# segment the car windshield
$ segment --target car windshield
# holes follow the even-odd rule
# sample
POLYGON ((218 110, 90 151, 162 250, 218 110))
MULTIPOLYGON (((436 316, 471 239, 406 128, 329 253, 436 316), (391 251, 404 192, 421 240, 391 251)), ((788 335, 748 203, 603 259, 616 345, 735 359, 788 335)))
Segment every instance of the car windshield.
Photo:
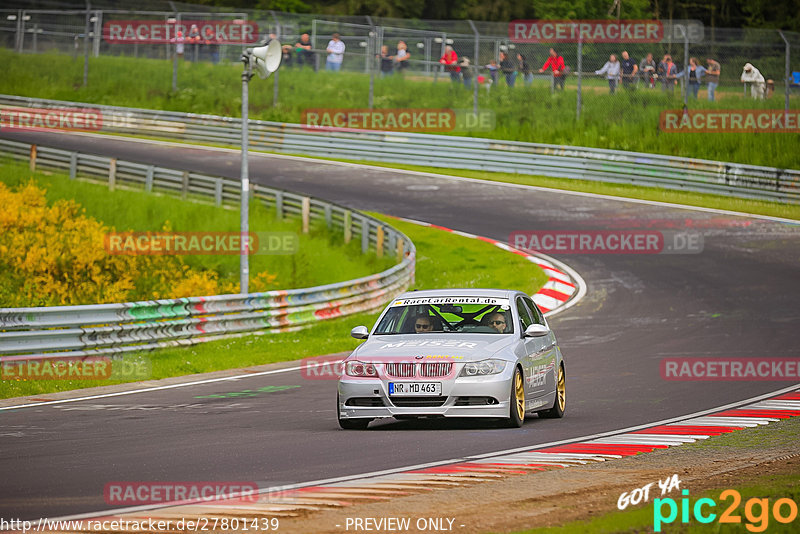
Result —
POLYGON ((395 300, 381 319, 374 334, 385 335, 400 334, 461 333, 506 334, 513 332, 513 325, 508 299, 480 297, 448 297, 444 298, 412 298, 395 300))

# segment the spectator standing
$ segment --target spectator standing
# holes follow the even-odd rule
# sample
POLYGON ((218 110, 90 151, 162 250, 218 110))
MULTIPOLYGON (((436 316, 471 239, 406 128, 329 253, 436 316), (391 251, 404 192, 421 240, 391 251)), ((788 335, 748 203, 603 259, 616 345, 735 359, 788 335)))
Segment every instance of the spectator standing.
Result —
POLYGON ((662 91, 669 91, 674 93, 674 88, 677 77, 677 67, 668 53, 663 58, 658 67, 658 74, 662 81, 662 91))
POLYGON ((500 51, 500 61, 499 66, 502 73, 504 74, 508 87, 513 87, 515 82, 516 74, 514 66, 506 52, 500 51))
POLYGON ((458 61, 458 57, 451 45, 446 45, 444 55, 440 58, 439 62, 445 66, 445 71, 449 72, 452 82, 457 83, 460 81, 460 67, 457 65, 458 61))
POLYGON ((175 38, 172 41, 176 43, 175 48, 175 52, 178 58, 179 59, 183 59, 184 55, 185 40, 183 36, 183 32, 178 31, 175 38))
POLYGON ((326 70, 337 72, 340 71, 343 62, 343 58, 345 51, 345 44, 341 41, 339 33, 333 33, 332 38, 328 43, 326 51, 328 54, 326 61, 326 70))
POLYGON ((518 72, 522 73, 524 82, 526 86, 530 86, 533 80, 533 74, 529 65, 524 55, 520 53, 517 53, 518 68, 518 72))
POLYGON ((707 65, 706 76, 708 91, 708 101, 715 101, 715 91, 719 83, 721 71, 720 63, 708 57, 706 61, 707 65))
POLYGON ((463 55, 459 62, 461 70, 462 79, 464 86, 468 89, 472 87, 472 80, 473 76, 472 69, 469 58, 463 55))
POLYGON ((692 57, 689 61, 689 70, 687 78, 689 93, 693 98, 697 98, 702 79, 706 71, 705 67, 698 65, 698 62, 696 58, 692 57))
POLYGON ((742 83, 751 83, 751 96, 755 99, 764 99, 765 93, 765 79, 758 69, 754 67, 750 62, 745 65, 740 79, 742 83))
POLYGON ((210 61, 215 64, 219 62, 219 45, 216 41, 216 37, 214 31, 211 27, 206 27, 204 33, 204 38, 203 42, 206 48, 210 61))
POLYGON ((551 48, 550 47, 549 56, 542 68, 538 70, 541 73, 545 72, 548 68, 552 69, 552 73, 554 86, 559 85, 562 92, 564 88, 565 68, 564 60, 562 56, 558 55, 555 49, 551 48))
POLYGON ((620 63, 617 59, 616 55, 611 54, 609 59, 601 69, 595 71, 595 74, 600 75, 605 74, 610 88, 610 94, 614 94, 615 92, 620 74, 620 63))
POLYGON ((407 44, 402 40, 398 42, 396 55, 394 56, 394 60, 396 64, 397 71, 401 74, 407 69, 409 65, 409 61, 411 56, 407 48, 407 44))
POLYGON ((499 68, 496 60, 491 60, 486 66, 490 76, 491 84, 495 85, 498 81, 498 72, 499 68))
POLYGON ((381 76, 384 77, 393 74, 394 70, 394 56, 389 56, 388 45, 381 45, 381 52, 379 56, 380 60, 380 68, 381 76))
POLYGON ((643 59, 639 66, 640 75, 644 81, 646 87, 651 89, 655 87, 655 81, 657 77, 657 65, 654 60, 652 53, 648 53, 645 59, 643 59))
POLYGON ((635 87, 634 83, 639 69, 637 64, 634 59, 631 59, 627 51, 623 51, 621 55, 622 57, 620 64, 623 87, 627 90, 633 90, 635 87))
POLYGON ((196 24, 192 24, 192 25, 186 39, 186 43, 194 46, 194 56, 193 60, 196 61, 198 58, 198 47, 201 40, 200 32, 198 27, 196 24))
POLYGON ((314 55, 312 51, 312 47, 309 35, 305 33, 301 35, 301 36, 299 41, 295 44, 295 49, 297 60, 299 66, 307 65, 312 66, 314 65, 314 55))

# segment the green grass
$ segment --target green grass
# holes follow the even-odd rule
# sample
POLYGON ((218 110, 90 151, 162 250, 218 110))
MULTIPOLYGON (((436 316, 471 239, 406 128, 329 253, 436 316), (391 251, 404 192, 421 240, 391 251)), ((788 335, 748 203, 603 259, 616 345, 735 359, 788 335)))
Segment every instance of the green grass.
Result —
MULTIPOLYGON (((76 180, 71 180, 65 175, 38 172, 33 176, 39 185, 47 189, 48 204, 60 199, 73 199, 83 207, 87 215, 119 231, 158 231, 168 222, 173 231, 197 232, 202 231, 225 232, 238 232, 240 227, 239 211, 200 203, 181 201, 175 197, 128 190, 109 191, 107 186, 76 180)), ((262 271, 277 275, 277 289, 307 287, 343 281, 373 274, 389 268, 395 263, 392 257, 377 258, 374 252, 363 256, 357 239, 346 245, 340 233, 329 230, 323 224, 312 224, 309 234, 301 234, 299 219, 276 220, 274 212, 255 200, 251 205, 250 218, 250 230, 254 232, 290 232, 300 236, 298 253, 287 255, 251 255, 250 260, 251 277, 262 271)), ((213 270, 220 274, 220 281, 239 282, 239 255, 188 255, 181 257, 187 265, 198 270, 213 270)), ((32 175, 25 165, 0 159, 0 180, 12 187, 28 181, 32 175)))
MULTIPOLYGON (((496 128, 490 132, 470 131, 453 133, 501 139, 637 151, 800 169, 800 156, 795 148, 800 140, 799 133, 718 133, 662 133, 657 127, 660 111, 667 109, 681 109, 683 103, 679 95, 669 96, 659 90, 609 95, 601 80, 588 79, 585 84, 582 118, 575 120, 576 94, 574 79, 566 91, 551 95, 547 81, 537 81, 530 89, 521 85, 510 90, 501 83, 489 93, 480 90, 480 107, 496 113, 496 128)), ((88 89, 82 87, 82 62, 72 60, 68 55, 48 54, 20 56, 2 49, 0 57, 5 73, 0 85, 0 93, 110 105, 239 116, 241 106, 240 65, 181 62, 179 70, 179 91, 171 91, 172 61, 103 56, 91 59, 88 89)), ((254 79, 250 91, 250 118, 299 123, 303 109, 332 107, 334 94, 336 108, 367 108, 369 77, 362 73, 331 73, 287 68, 280 71, 278 103, 273 107, 273 81, 254 79)), ((472 109, 472 92, 461 86, 440 78, 439 83, 408 77, 394 76, 375 80, 375 108, 433 108, 472 109)), ((741 86, 728 83, 720 87, 718 103, 710 103, 702 99, 692 102, 691 107, 702 109, 783 108, 780 96, 760 103, 741 96, 741 86)))
MULTIPOLYGON (((455 169, 369 161, 314 157, 314 158, 405 170, 471 178, 483 180, 575 191, 670 203, 786 218, 800 220, 800 205, 736 198, 710 194, 688 192, 659 188, 620 184, 614 184, 583 180, 494 172, 455 169)), ((302 158, 309 156, 295 155, 302 158)))
MULTIPOLYGON (((354 326, 363 324, 371 327, 377 317, 378 313, 367 313, 334 320, 316 322, 312 328, 297 332, 270 334, 214 341, 184 348, 168 348, 129 356, 134 361, 149 360, 152 367, 152 378, 155 379, 284 361, 352 350, 360 342, 349 337, 349 331, 354 326)), ((518 289, 533 294, 546 282, 546 276, 538 266, 524 259, 485 242, 458 236, 439 230, 422 227, 377 214, 372 214, 407 234, 417 246, 416 284, 412 288, 423 289, 457 287, 489 287, 518 289)), ((116 381, 55 381, 0 381, 0 399, 120 383, 116 381)))
MULTIPOLYGON (((789 473, 767 474, 750 479, 746 485, 717 486, 713 491, 693 492, 691 486, 681 484, 681 489, 688 489, 691 507, 701 498, 712 498, 718 505, 711 511, 719 516, 733 502, 730 497, 720 500, 720 494, 727 489, 736 489, 741 495, 741 502, 732 515, 741 517, 741 524, 721 524, 717 520, 705 525, 694 519, 690 510, 688 524, 681 524, 680 511, 674 523, 662 525, 662 532, 705 533, 750 532, 746 524, 760 526, 759 508, 754 506, 755 517, 750 521, 745 514, 745 505, 749 498, 768 499, 770 515, 766 530, 761 531, 772 533, 796 533, 799 517, 789 524, 778 523, 771 514, 773 505, 779 499, 788 498, 800 504, 800 470, 796 465, 789 473)), ((797 436, 800 431, 800 418, 793 418, 761 427, 739 431, 714 437, 696 443, 681 446, 681 453, 689 453, 693 450, 726 449, 733 447, 740 449, 755 449, 773 447, 791 447, 797 445, 797 436)), ((654 504, 652 495, 650 503, 628 508, 623 511, 614 511, 589 520, 573 521, 557 527, 532 529, 517 534, 560 534, 652 532, 654 527, 654 504)), ((681 495, 674 491, 671 496, 680 507, 681 495)), ((788 506, 784 505, 782 514, 787 515, 789 511, 788 506)), ((668 506, 664 504, 663 513, 669 513, 668 506)), ((702 513, 708 514, 710 510, 705 506, 702 513)), ((691 456, 682 456, 685 462, 691 456)))

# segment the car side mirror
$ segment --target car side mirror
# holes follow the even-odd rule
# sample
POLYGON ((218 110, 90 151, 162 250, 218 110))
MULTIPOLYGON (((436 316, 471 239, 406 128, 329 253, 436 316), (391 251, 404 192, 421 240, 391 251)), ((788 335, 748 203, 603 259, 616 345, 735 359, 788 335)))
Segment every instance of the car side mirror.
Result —
POLYGON ((540 324, 532 324, 526 329, 524 333, 524 337, 542 337, 548 335, 551 331, 547 326, 540 324))
POLYGON ((364 326, 356 326, 351 330, 350 334, 352 338, 359 339, 367 339, 369 335, 368 329, 364 326))

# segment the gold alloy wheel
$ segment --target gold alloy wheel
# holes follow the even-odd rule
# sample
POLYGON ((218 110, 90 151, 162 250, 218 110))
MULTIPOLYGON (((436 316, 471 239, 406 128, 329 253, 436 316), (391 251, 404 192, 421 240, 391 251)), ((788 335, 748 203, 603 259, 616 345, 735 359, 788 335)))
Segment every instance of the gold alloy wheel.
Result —
POLYGON ((565 383, 565 377, 563 367, 559 366, 558 380, 557 389, 557 400, 560 411, 564 412, 565 408, 565 398, 566 394, 565 383))
POLYGON ((520 421, 524 419, 525 411, 525 396, 521 371, 517 370, 515 374, 515 382, 514 386, 515 396, 515 403, 518 417, 520 421))

